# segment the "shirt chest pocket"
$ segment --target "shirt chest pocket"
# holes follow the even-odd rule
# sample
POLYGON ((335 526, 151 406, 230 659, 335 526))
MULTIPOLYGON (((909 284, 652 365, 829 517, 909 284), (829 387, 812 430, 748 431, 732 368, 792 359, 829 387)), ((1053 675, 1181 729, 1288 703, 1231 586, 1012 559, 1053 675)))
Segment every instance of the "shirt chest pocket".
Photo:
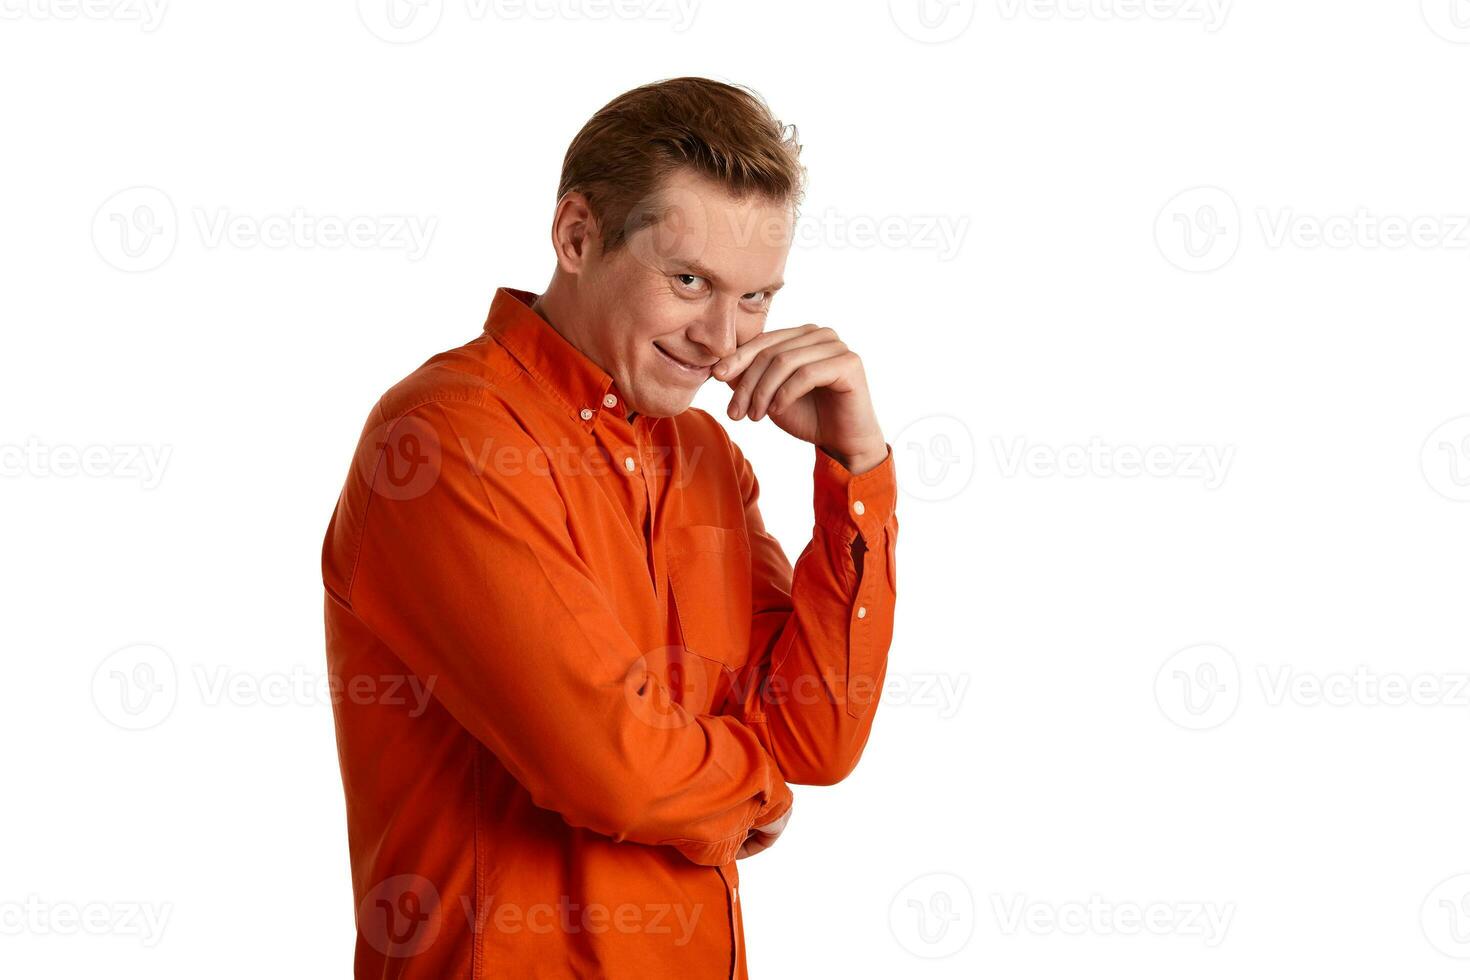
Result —
POLYGON ((748 542, 742 530, 712 525, 685 525, 670 530, 667 540, 667 556, 671 589, 684 644, 688 651, 735 671, 747 664, 751 637, 752 603, 751 555, 748 542))

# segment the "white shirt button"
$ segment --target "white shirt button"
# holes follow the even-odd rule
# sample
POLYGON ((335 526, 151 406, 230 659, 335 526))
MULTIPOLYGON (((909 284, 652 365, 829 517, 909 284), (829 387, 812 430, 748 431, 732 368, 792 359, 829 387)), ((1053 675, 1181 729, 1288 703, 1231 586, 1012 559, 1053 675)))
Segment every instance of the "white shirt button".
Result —
POLYGON ((593 416, 593 411, 589 408, 583 408, 580 412, 580 417, 584 420, 590 420, 593 416))
POLYGON ((862 515, 865 511, 864 503, 860 500, 855 500, 852 506, 854 511, 858 515, 862 515))
POLYGON ((617 396, 611 393, 609 393, 604 396, 603 402, 604 406, 611 408, 617 404, 617 396))
POLYGON ((625 468, 630 472, 634 471, 636 465, 634 460, 631 456, 627 456, 624 461, 625 468))
POLYGON ((866 606, 859 606, 857 611, 857 615, 859 619, 865 618, 866 614, 866 606))

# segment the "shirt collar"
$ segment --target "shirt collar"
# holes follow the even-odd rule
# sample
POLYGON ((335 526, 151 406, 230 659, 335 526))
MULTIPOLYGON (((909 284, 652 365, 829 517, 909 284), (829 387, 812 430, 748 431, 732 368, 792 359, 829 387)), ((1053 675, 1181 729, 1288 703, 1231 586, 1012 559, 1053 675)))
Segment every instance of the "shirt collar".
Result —
MULTIPOLYGON (((503 346, 539 385, 545 390, 579 423, 589 432, 598 418, 628 426, 626 405, 622 393, 608 374, 532 309, 537 293, 502 286, 496 290, 483 331, 503 346)), ((642 415, 634 417, 634 424, 642 419, 642 415)))

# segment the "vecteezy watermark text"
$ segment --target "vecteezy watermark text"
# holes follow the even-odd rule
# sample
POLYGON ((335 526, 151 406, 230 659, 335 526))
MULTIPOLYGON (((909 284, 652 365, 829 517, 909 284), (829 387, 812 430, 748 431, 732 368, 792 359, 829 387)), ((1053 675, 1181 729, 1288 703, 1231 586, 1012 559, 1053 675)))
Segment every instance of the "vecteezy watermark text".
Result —
POLYGON ((1130 21, 1149 20, 1201 24, 1207 33, 1214 33, 1225 25, 1233 0, 996 0, 1000 16, 1007 21, 1023 17, 1039 20, 1096 21, 1130 21))
POLYGON ((65 21, 87 20, 92 21, 114 21, 122 23, 136 23, 144 33, 151 33, 161 25, 169 0, 0 0, 0 20, 65 21))
POLYGON ((668 936, 675 947, 688 945, 704 908, 701 903, 622 903, 582 902, 563 894, 554 901, 527 903, 500 901, 492 893, 478 908, 468 895, 458 895, 458 909, 444 900, 438 887, 424 876, 410 873, 392 876, 376 884, 360 901, 357 919, 359 935, 374 948, 385 955, 400 959, 420 955, 436 943, 449 914, 462 914, 472 934, 600 934, 668 936))
POLYGON ((692 25, 697 14, 700 0, 460 0, 456 4, 442 0, 357 0, 358 15, 364 27, 379 40, 394 44, 411 44, 427 38, 439 28, 448 6, 456 19, 477 23, 492 19, 500 23, 524 21, 639 21, 668 23, 674 33, 683 33, 692 25))
POLYGON ((43 935, 71 936, 75 935, 110 936, 138 939, 146 949, 158 944, 173 913, 173 903, 147 903, 123 901, 48 901, 37 895, 30 895, 24 900, 0 902, 0 936, 43 935))
MULTIPOLYGON (((197 701, 205 707, 315 707, 341 704, 376 705, 401 711, 410 719, 420 718, 429 708, 437 677, 421 678, 413 673, 323 673, 298 665, 282 671, 242 671, 225 664, 193 664, 190 676, 197 701)), ((154 644, 139 643, 115 650, 99 663, 92 677, 92 699, 101 717, 120 728, 136 731, 154 728, 171 716, 181 697, 180 672, 171 654, 154 644)))
POLYGON ((1022 435, 1008 441, 998 437, 992 439, 992 448, 1002 476, 1010 479, 1023 475, 1035 478, 1059 476, 1070 478, 1091 477, 1137 478, 1141 476, 1199 480, 1205 489, 1216 489, 1224 483, 1235 454, 1235 447, 1204 444, 1160 444, 1145 446, 1126 444, 1109 444, 1094 436, 1085 444, 1068 444, 1057 446, 1030 442, 1022 435))
MULTIPOLYGON (((1265 708, 1342 709, 1421 708, 1470 709, 1470 673, 1460 672, 1377 670, 1363 663, 1344 670, 1304 670, 1292 664, 1255 664, 1254 677, 1260 702, 1265 708)), ((1215 644, 1200 644, 1179 650, 1164 661, 1155 677, 1155 699, 1163 715, 1181 728, 1197 731, 1219 727, 1234 715, 1248 687, 1247 676, 1232 652, 1215 644)))
MULTIPOLYGON (((239 250, 373 250, 403 253, 410 262, 425 257, 438 226, 438 217, 407 214, 343 214, 315 212, 299 206, 280 212, 245 212, 226 207, 195 207, 187 210, 200 248, 212 250, 232 249, 239 250)), ((101 204, 93 216, 91 234, 97 253, 106 263, 124 272, 147 272, 162 266, 173 255, 188 223, 180 222, 179 211, 170 196, 159 188, 141 185, 118 191, 101 204)))
POLYGON ((0 443, 0 478, 87 478, 136 480, 143 489, 151 490, 159 487, 172 454, 172 446, 124 443, 112 444, 48 444, 31 435, 24 443, 0 443))
POLYGON ((1224 941, 1236 911, 1235 903, 1188 901, 1114 901, 1095 894, 1086 899, 1060 902, 1034 900, 1022 894, 1013 896, 991 895, 991 903, 999 930, 1003 935, 1014 936, 1023 932, 1037 936, 1135 935, 1172 936, 1199 940, 1207 947, 1214 948, 1224 941))

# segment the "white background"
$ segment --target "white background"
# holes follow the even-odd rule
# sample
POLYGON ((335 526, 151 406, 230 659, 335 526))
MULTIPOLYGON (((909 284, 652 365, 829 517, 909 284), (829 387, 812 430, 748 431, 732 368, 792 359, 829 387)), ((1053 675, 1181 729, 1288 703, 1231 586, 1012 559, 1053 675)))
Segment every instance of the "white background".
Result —
MULTIPOLYGON (((585 117, 618 92, 656 78, 698 73, 754 85, 800 131, 812 183, 773 325, 830 324, 862 355, 900 471, 899 609, 887 690, 862 765, 839 787, 802 788, 786 836, 741 869, 752 977, 1463 976, 1470 947, 1467 635, 1470 457, 1467 314, 1470 3, 1181 0, 873 0, 856 4, 627 0, 619 7, 432 0, 395 30, 379 0, 354 3, 0 0, 5 182, 0 190, 0 459, 6 787, 0 818, 0 972, 12 977, 348 976, 353 932, 344 814, 324 672, 319 546, 363 418, 378 394, 429 356, 476 335, 495 285, 542 289, 552 268, 547 232, 562 153, 585 117), (329 224, 362 218, 362 241, 335 245, 329 224), (430 231, 416 244, 394 229, 405 220, 430 231), (261 242, 295 213, 305 229, 261 242)), ((730 423, 762 476, 764 512, 794 558, 810 532, 810 451, 766 423, 730 423)), ((723 418, 725 386, 711 383, 696 403, 723 418)))

